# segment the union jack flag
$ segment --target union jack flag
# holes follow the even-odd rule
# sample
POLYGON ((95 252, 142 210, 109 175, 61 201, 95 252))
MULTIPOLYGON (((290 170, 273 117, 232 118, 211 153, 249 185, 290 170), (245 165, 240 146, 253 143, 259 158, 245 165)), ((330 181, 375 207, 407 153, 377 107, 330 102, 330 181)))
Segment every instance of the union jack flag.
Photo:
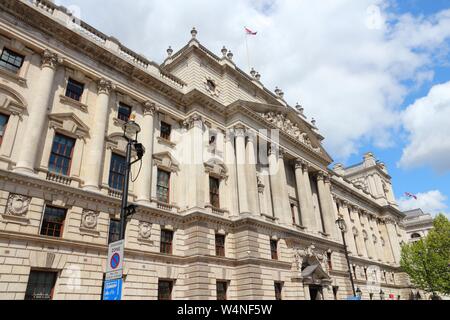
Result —
POLYGON ((405 196, 409 197, 410 198, 414 198, 416 201, 418 199, 417 196, 411 193, 407 192, 405 192, 405 196))
POLYGON ((245 28, 246 34, 249 35, 257 35, 257 32, 255 32, 246 27, 245 28))

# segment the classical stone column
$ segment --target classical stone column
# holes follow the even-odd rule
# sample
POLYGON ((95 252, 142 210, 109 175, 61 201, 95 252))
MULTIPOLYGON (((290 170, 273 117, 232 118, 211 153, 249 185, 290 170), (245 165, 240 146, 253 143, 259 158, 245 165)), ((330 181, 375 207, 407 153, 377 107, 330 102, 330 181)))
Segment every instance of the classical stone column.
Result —
POLYGON ((385 262, 390 263, 395 263, 395 259, 393 255, 393 252, 388 233, 386 224, 386 220, 380 219, 380 223, 379 226, 380 232, 384 240, 384 244, 383 251, 384 252, 385 262))
POLYGON ((280 223, 288 225, 292 225, 292 221, 291 212, 288 193, 287 188, 287 184, 284 163, 284 152, 279 152, 279 149, 277 147, 271 146, 269 150, 269 164, 270 180, 273 204, 274 215, 278 218, 280 223))
POLYGON ((236 139, 236 165, 237 173, 238 189, 239 207, 239 211, 241 214, 246 213, 250 213, 249 203, 248 198, 247 192, 246 165, 245 139, 245 127, 241 126, 237 126, 233 129, 235 129, 236 139))
POLYGON ((235 142, 235 136, 233 131, 232 133, 229 129, 225 137, 225 162, 228 168, 228 177, 225 182, 227 191, 228 201, 227 207, 230 211, 230 216, 239 216, 239 203, 238 188, 236 170, 236 165, 235 142))
POLYGON ((353 234, 353 225, 350 218, 348 203, 347 201, 342 201, 340 208, 340 213, 343 217, 346 225, 346 229, 345 235, 349 253, 355 255, 359 254, 357 252, 355 241, 353 234))
POLYGON ((93 125, 90 131, 90 139, 88 142, 87 151, 84 168, 85 168, 84 187, 86 190, 98 191, 101 177, 101 170, 104 160, 105 139, 108 121, 108 117, 110 96, 113 86, 111 82, 105 79, 101 79, 98 83, 98 93, 95 107, 93 108, 92 121, 93 125))
POLYGON ((327 221, 328 219, 329 232, 332 238, 337 239, 335 240, 340 239, 339 233, 338 231, 338 227, 336 223, 337 218, 337 211, 335 202, 331 193, 331 180, 329 175, 325 175, 324 179, 325 187, 325 194, 326 200, 328 204, 328 212, 327 221))
POLYGON ((154 116, 156 109, 156 107, 154 103, 148 101, 144 103, 142 107, 143 111, 143 122, 141 126, 140 140, 145 148, 145 152, 142 161, 141 171, 136 182, 135 186, 136 202, 150 203, 152 179, 152 162, 153 154, 154 132, 154 116))
POLYGON ((320 204, 325 232, 327 234, 331 237, 334 237, 336 232, 334 231, 335 227, 335 221, 333 218, 333 214, 331 206, 331 194, 328 193, 325 184, 325 179, 326 181, 325 175, 322 171, 317 174, 317 186, 320 204))
POLYGON ((247 133, 248 140, 246 146, 246 158, 247 162, 246 166, 247 168, 246 172, 247 186, 247 192, 249 204, 249 209, 252 214, 256 215, 260 215, 260 211, 258 195, 258 187, 256 167, 257 158, 256 155, 256 148, 255 148, 257 141, 255 132, 248 130, 247 133))
POLYGON ((363 210, 361 218, 368 236, 368 239, 366 240, 368 257, 375 260, 377 259, 377 257, 374 246, 372 233, 370 230, 370 226, 368 218, 368 212, 363 210))
POLYGON ((52 89, 56 70, 58 62, 58 56, 54 53, 47 50, 43 53, 41 71, 39 76, 39 80, 30 103, 29 115, 27 121, 23 143, 25 147, 21 147, 17 164, 14 171, 30 174, 34 174, 35 167, 38 156, 40 142, 44 133, 44 128, 48 114, 48 110, 52 95, 52 89))
POLYGON ((368 258, 368 254, 364 237, 363 231, 364 229, 361 223, 360 214, 359 209, 356 209, 354 213, 354 218, 356 227, 358 231, 357 241, 358 241, 361 250, 360 252, 363 257, 368 258))
POLYGON ((300 159, 295 160, 295 172, 297 192, 299 197, 301 215, 301 219, 304 227, 311 231, 316 231, 316 223, 312 208, 311 191, 308 195, 308 185, 310 191, 310 185, 309 178, 307 170, 308 170, 306 162, 305 162, 300 159), (306 174, 303 172, 306 171, 306 174))
POLYGON ((381 235, 378 224, 378 218, 374 217, 372 219, 373 232, 376 238, 375 248, 377 255, 377 260, 379 261, 383 261, 386 259, 385 258, 382 245, 381 242, 381 235))
POLYGON ((191 156, 192 162, 190 165, 190 176, 189 183, 191 191, 189 195, 190 201, 192 207, 204 208, 209 199, 206 199, 207 195, 207 190, 209 189, 209 185, 207 185, 207 177, 205 172, 203 154, 203 137, 204 123, 202 118, 198 115, 193 115, 189 120, 191 143, 191 156))
POLYGON ((357 208, 349 204, 349 208, 350 218, 353 222, 353 226, 351 230, 351 234, 354 238, 356 247, 357 248, 357 252, 356 252, 358 256, 366 256, 365 253, 365 247, 364 240, 363 240, 361 227, 359 223, 358 213, 357 212, 357 208))
POLYGON ((394 221, 390 219, 386 221, 386 226, 388 235, 392 250, 395 265, 400 263, 401 253, 400 241, 398 235, 397 231, 394 224, 395 223, 394 221))

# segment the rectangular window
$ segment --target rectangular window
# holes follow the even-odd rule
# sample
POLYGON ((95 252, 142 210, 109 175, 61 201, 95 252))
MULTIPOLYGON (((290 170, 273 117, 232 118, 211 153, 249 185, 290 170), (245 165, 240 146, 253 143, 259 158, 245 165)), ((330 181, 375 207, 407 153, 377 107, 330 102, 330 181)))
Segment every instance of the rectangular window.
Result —
POLYGON ((84 90, 84 84, 81 83, 70 78, 69 79, 67 85, 65 96, 77 101, 80 101, 84 90))
POLYGON ((9 116, 2 114, 0 114, 0 145, 2 144, 3 136, 4 136, 7 125, 9 118, 9 116))
POLYGON ((60 134, 56 134, 54 138, 51 153, 48 168, 49 166, 49 171, 57 174, 62 175, 68 176, 69 175, 74 146, 75 144, 75 139, 70 138, 60 134))
POLYGON ((332 254, 331 252, 327 252, 327 261, 329 270, 332 270, 333 269, 332 262, 332 254))
POLYGON ((157 175, 157 200, 164 203, 169 203, 170 199, 170 173, 166 171, 159 169, 158 168, 157 175))
POLYGON ((166 254, 172 254, 172 253, 173 231, 167 230, 161 230, 161 231, 160 252, 166 254))
POLYGON ((131 113, 132 108, 129 106, 122 103, 119 104, 118 115, 118 119, 119 119, 126 122, 129 120, 131 113))
POLYGON ((158 283, 158 300, 172 300, 173 281, 167 280, 159 280, 158 283))
POLYGON ((4 48, 2 54, 0 58, 0 67, 14 73, 18 73, 18 72, 22 66, 24 61, 24 56, 21 55, 10 50, 6 48, 4 48))
POLYGON ((220 183, 219 179, 212 177, 209 178, 210 197, 210 201, 211 205, 215 208, 220 208, 220 200, 219 193, 220 183))
POLYGON ((40 234, 46 236, 57 237, 61 237, 63 232, 63 228, 67 210, 65 209, 50 206, 46 206, 45 208, 43 220, 40 234))
POLYGON ((297 224, 296 213, 296 207, 295 205, 291 203, 290 205, 291 209, 291 211, 292 221, 294 225, 297 224))
POLYGON ((122 190, 125 178, 126 160, 126 158, 122 156, 113 153, 111 158, 109 178, 109 187, 116 190, 122 190))
POLYGON ((110 221, 108 237, 108 244, 115 242, 120 240, 120 220, 115 220, 111 219, 110 221))
POLYGON ((25 295, 25 300, 52 300, 53 296, 54 289, 57 277, 57 273, 55 272, 34 271, 32 270, 29 276, 27 287, 25 295))
POLYGON ((168 124, 162 121, 161 120, 161 124, 160 137, 166 140, 170 140, 171 132, 171 125, 168 124))
POLYGON ((270 240, 270 242, 271 258, 274 260, 278 260, 278 241, 276 240, 270 240))
POLYGON ((282 300, 282 290, 283 284, 280 282, 276 282, 274 283, 275 295, 275 300, 282 300))
POLYGON ((216 234, 215 236, 215 240, 216 256, 224 257, 225 255, 225 235, 216 234))
POLYGON ((227 300, 227 291, 228 283, 225 281, 217 281, 216 286, 217 300, 218 300, 222 301, 227 300))

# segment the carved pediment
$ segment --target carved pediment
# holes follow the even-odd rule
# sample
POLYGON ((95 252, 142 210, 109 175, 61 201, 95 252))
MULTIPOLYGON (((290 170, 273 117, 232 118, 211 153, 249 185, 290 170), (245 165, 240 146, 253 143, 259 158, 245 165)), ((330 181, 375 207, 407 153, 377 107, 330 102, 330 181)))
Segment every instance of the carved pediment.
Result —
POLYGON ((153 157, 155 165, 163 169, 165 169, 172 172, 176 172, 179 171, 179 162, 169 153, 171 152, 161 152, 163 153, 158 153, 153 155, 153 157))
POLYGON ((258 112, 257 114, 265 120, 284 132, 297 140, 312 150, 317 153, 321 153, 322 149, 318 146, 314 146, 312 141, 310 135, 296 123, 292 121, 284 114, 281 112, 268 111, 270 112, 258 112))
POLYGON ((204 163, 206 173, 211 174, 209 175, 215 176, 221 179, 225 179, 227 178, 228 170, 225 164, 221 160, 216 158, 213 158, 204 163))
POLYGON ((0 84, 0 109, 6 110, 7 113, 16 114, 22 115, 25 110, 27 106, 25 101, 23 97, 19 94, 13 90, 6 86, 0 84))
POLYGON ((50 127, 76 136, 79 138, 84 138, 88 137, 89 133, 89 127, 85 124, 73 113, 62 113, 60 114, 53 114, 49 115, 49 121, 50 119, 49 125, 50 127))
POLYGON ((319 252, 313 244, 309 247, 304 249, 299 248, 295 250, 294 257, 294 265, 295 269, 298 274, 305 282, 312 283, 327 284, 331 281, 328 268, 328 258, 326 252, 319 252))

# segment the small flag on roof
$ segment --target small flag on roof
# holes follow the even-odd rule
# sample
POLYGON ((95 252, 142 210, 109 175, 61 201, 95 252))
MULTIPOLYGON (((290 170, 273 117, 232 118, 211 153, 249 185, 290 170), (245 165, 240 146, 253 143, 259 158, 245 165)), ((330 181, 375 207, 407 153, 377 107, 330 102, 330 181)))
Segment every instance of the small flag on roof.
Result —
POLYGON ((410 198, 414 198, 416 201, 418 199, 417 196, 411 193, 407 192, 405 192, 405 196, 409 197, 410 198))
POLYGON ((257 35, 257 32, 255 32, 246 27, 244 27, 247 35, 257 35))

